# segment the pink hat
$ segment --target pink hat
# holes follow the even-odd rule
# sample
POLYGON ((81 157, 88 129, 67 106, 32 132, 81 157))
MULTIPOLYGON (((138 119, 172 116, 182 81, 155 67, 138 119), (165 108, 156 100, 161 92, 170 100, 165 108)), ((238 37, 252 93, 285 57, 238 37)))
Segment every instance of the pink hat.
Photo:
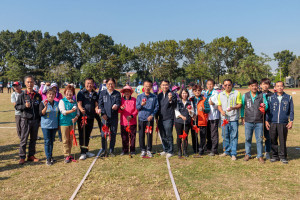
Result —
POLYGON ((131 94, 133 93, 133 89, 129 86, 124 86, 126 87, 122 87, 124 88, 119 92, 124 93, 125 90, 130 90, 131 94))
POLYGON ((174 91, 180 89, 180 87, 175 85, 172 87, 172 91, 174 91))

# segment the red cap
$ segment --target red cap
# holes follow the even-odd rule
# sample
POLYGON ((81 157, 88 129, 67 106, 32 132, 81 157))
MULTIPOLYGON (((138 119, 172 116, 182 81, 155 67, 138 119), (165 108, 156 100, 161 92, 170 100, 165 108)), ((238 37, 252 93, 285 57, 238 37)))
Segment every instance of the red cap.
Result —
POLYGON ((12 86, 19 86, 21 84, 17 81, 15 82, 14 82, 12 86))

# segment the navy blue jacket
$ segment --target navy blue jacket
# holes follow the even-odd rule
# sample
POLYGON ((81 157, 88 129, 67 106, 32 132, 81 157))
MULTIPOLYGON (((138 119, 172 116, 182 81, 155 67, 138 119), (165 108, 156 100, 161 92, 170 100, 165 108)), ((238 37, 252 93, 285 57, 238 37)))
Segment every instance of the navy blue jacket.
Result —
POLYGON ((137 96, 136 107, 139 112, 138 113, 138 120, 141 121, 147 121, 147 118, 151 115, 152 115, 154 120, 155 115, 158 111, 159 107, 158 103, 157 96, 151 93, 147 96, 146 97, 145 93, 143 93, 137 96), (144 106, 141 105, 142 101, 145 97, 146 99, 146 105, 144 106))
POLYGON ((268 103, 269 107, 267 111, 266 120, 267 121, 273 123, 288 123, 289 120, 292 121, 294 120, 294 108, 292 96, 289 95, 285 93, 283 93, 281 103, 279 103, 278 97, 277 93, 273 93, 275 94, 271 96, 268 98, 268 103))
POLYGON ((169 120, 174 120, 175 116, 175 110, 177 106, 177 97, 173 92, 169 91, 168 90, 164 96, 163 92, 159 93, 157 97, 158 98, 159 110, 157 114, 158 114, 158 119, 162 121, 169 120), (170 93, 172 94, 172 99, 170 103, 169 101, 168 94, 170 93))
POLYGON ((110 96, 107 90, 104 90, 100 92, 98 103, 98 106, 101 110, 101 115, 107 115, 108 118, 118 118, 118 110, 112 110, 112 107, 115 103, 119 108, 121 104, 121 93, 116 90, 113 91, 111 95, 110 96))

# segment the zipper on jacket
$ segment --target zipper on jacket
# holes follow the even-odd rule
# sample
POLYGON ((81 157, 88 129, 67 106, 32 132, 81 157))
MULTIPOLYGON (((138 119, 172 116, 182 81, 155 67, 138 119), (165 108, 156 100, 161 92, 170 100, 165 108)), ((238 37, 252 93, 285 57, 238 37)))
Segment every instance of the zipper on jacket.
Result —
MULTIPOLYGON (((278 122, 276 123, 279 123, 279 119, 280 111, 281 103, 280 101, 279 105, 278 118, 278 122)), ((282 100, 281 99, 281 101, 282 101, 282 100)))

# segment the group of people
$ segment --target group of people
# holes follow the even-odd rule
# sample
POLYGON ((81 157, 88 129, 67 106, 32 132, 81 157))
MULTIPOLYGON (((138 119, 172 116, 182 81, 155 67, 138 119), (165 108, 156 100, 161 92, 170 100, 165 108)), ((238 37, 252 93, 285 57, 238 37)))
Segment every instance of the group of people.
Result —
POLYGON ((294 116, 293 100, 291 96, 285 93, 283 82, 278 81, 275 85, 276 93, 269 92, 270 80, 266 78, 261 80, 260 85, 263 91, 258 91, 259 83, 255 80, 249 80, 249 91, 242 96, 240 92, 233 89, 232 81, 228 79, 223 81, 224 91, 214 90, 215 82, 210 78, 206 83, 207 90, 205 92, 200 84, 192 85, 189 90, 183 86, 178 93, 171 91, 169 80, 163 80, 160 85, 161 92, 155 94, 150 91, 154 88, 151 80, 144 81, 142 91, 135 99, 132 95, 134 91, 128 84, 120 92, 115 89, 116 81, 112 78, 106 79, 97 93, 93 78, 87 78, 84 83, 85 87, 80 90, 76 97, 75 88, 71 85, 67 85, 64 90, 64 98, 59 92, 57 84, 44 85, 42 92, 33 91, 34 79, 31 75, 24 78, 26 90, 22 91, 19 82, 14 82, 13 86, 15 90, 11 100, 15 106, 17 131, 20 139, 20 159, 19 164, 25 164, 27 139, 30 135, 27 161, 39 162, 35 155, 35 149, 39 126, 40 124, 44 136, 45 152, 47 159, 46 164, 51 166, 54 162, 52 154, 55 135, 57 131, 61 131, 63 147, 64 160, 67 164, 75 160, 71 153, 72 145, 77 143, 74 131, 77 123, 79 133, 80 161, 96 155, 89 151, 90 136, 96 119, 102 136, 101 143, 102 143, 101 156, 115 156, 115 147, 118 124, 121 124, 122 151, 121 155, 136 154, 135 146, 137 127, 139 132, 139 144, 141 152, 140 157, 153 157, 152 153, 153 135, 161 137, 163 150, 159 155, 169 157, 174 156, 173 126, 177 133, 177 140, 178 157, 188 157, 188 136, 191 129, 192 148, 196 157, 201 157, 207 152, 209 156, 218 155, 223 157, 230 156, 232 160, 236 160, 237 153, 239 120, 240 116, 245 129, 245 146, 246 152, 244 160, 248 161, 251 157, 251 147, 253 132, 255 132, 257 148, 257 158, 260 163, 264 163, 263 143, 265 139, 265 158, 273 162, 280 160, 283 163, 288 164, 286 144, 288 129, 292 128, 294 116), (223 146, 223 153, 219 154, 219 137, 218 128, 220 124, 222 128, 223 146), (278 136, 280 144, 280 150, 278 150, 278 136), (157 129, 153 128, 156 122, 157 129))

